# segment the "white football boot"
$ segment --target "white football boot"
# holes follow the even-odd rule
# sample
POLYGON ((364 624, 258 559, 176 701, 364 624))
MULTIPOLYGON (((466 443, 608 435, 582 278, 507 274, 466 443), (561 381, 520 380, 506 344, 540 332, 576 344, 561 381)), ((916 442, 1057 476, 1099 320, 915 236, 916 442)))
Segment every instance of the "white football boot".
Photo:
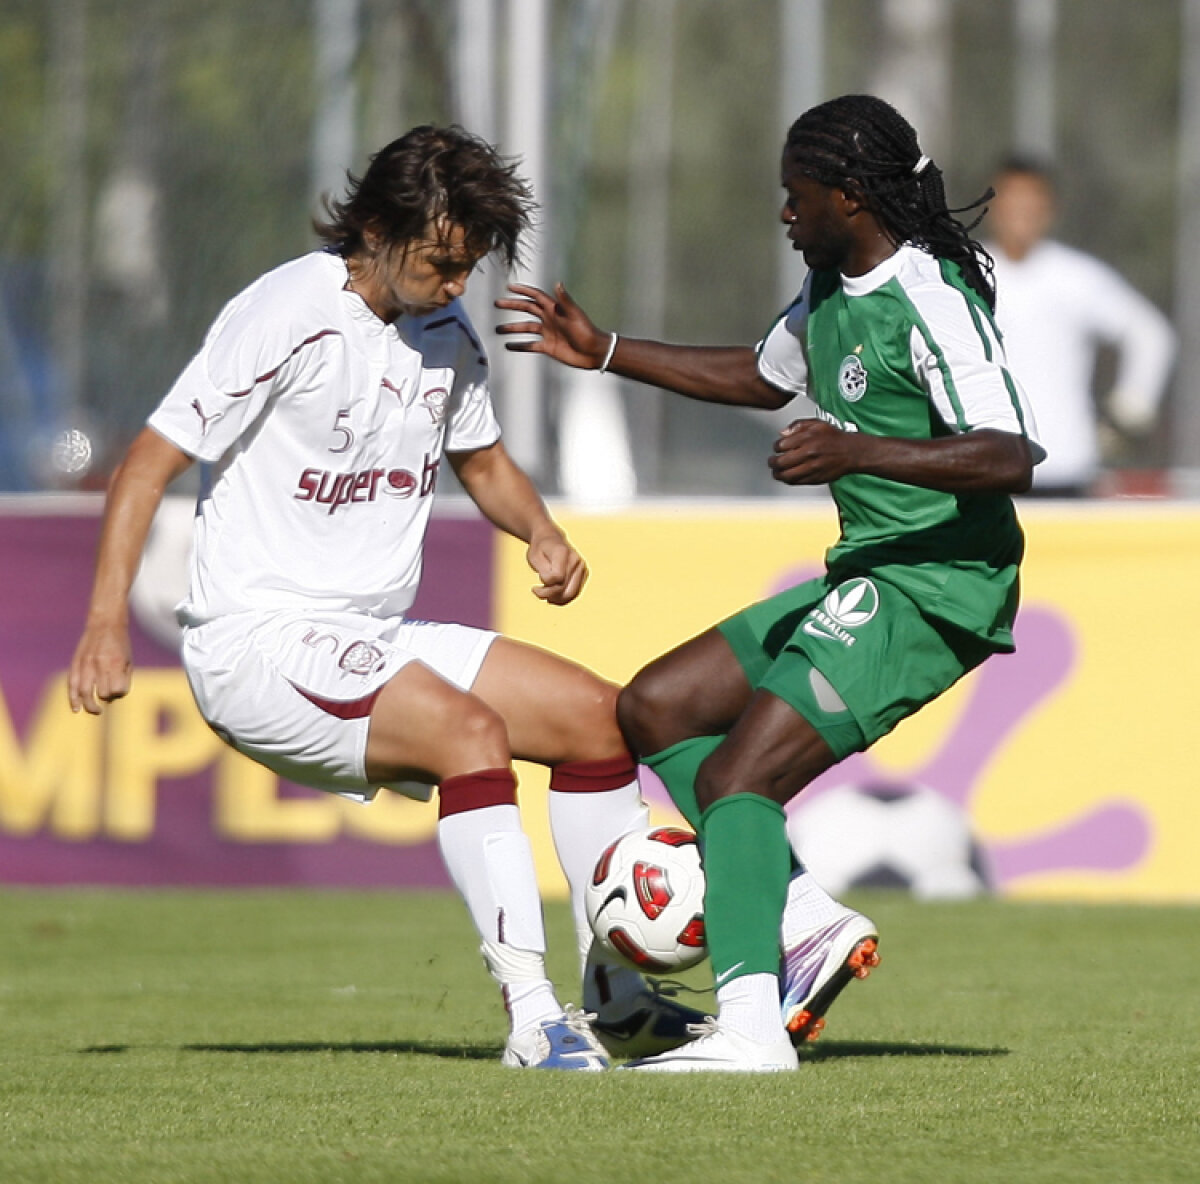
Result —
POLYGON ((840 992, 855 978, 866 978, 879 963, 877 927, 868 918, 844 907, 839 916, 791 939, 782 951, 780 974, 782 1019, 796 1047, 817 1038, 824 1026, 824 1016, 840 992))
POLYGON ((702 1024, 692 1025, 693 1039, 685 1045, 652 1057, 629 1062, 618 1069, 648 1072, 724 1072, 767 1073, 793 1071, 799 1067, 799 1057, 790 1040, 785 1037, 768 1044, 761 1043, 722 1026, 714 1017, 707 1017, 702 1024))
POLYGON ((642 976, 639 972, 589 958, 583 975, 583 1009, 591 1015, 590 1028, 611 1055, 627 1057, 647 1057, 679 1046, 694 1038, 690 1028, 705 1021, 706 1014, 676 1001, 673 996, 690 989, 682 984, 642 976))
POLYGON ((526 1068, 584 1071, 601 1071, 607 1069, 610 1063, 605 1051, 593 1035, 586 1015, 568 1004, 562 1017, 544 1021, 535 1027, 509 1037, 501 1062, 504 1066, 526 1068))

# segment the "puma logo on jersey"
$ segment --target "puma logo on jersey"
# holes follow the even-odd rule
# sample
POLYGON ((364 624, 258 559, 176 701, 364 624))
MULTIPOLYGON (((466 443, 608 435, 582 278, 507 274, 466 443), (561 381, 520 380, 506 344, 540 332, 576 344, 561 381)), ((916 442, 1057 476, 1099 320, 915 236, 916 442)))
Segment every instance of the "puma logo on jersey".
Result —
POLYGON ((192 400, 191 407, 198 416, 201 422, 201 434, 205 435, 210 424, 216 422, 224 414, 222 410, 210 415, 206 414, 198 398, 192 400))

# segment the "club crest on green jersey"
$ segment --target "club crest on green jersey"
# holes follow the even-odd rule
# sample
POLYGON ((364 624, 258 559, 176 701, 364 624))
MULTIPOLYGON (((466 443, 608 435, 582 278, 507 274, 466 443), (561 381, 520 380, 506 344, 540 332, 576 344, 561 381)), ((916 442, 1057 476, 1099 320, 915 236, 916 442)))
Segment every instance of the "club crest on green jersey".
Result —
POLYGON ((849 402, 857 402, 865 395, 868 383, 867 372, 856 352, 845 356, 838 371, 838 389, 843 398, 849 402))

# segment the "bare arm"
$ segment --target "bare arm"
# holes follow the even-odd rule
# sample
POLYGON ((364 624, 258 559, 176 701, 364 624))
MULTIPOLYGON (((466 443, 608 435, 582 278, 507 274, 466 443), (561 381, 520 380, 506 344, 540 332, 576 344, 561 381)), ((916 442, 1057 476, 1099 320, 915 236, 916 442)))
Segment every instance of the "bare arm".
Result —
POLYGON ((780 435, 769 463, 775 479, 790 485, 824 484, 850 474, 868 474, 943 492, 990 492, 1021 493, 1031 487, 1033 460, 1028 440, 1014 433, 985 429, 929 440, 913 440, 874 436, 842 430, 814 418, 793 423, 780 435))
POLYGON ((168 485, 188 467, 193 459, 147 427, 136 437, 110 480, 88 616, 68 674, 68 695, 72 710, 100 714, 102 704, 122 697, 129 691, 132 663, 128 626, 128 596, 154 515, 168 485))
MULTIPOLYGON (((743 346, 690 346, 621 337, 606 369, 613 373, 705 402, 774 409, 784 406, 792 396, 767 384, 759 374, 754 349, 743 346)), ((560 283, 551 295, 531 285, 509 285, 512 296, 496 300, 497 307, 529 318, 497 326, 500 335, 533 334, 532 340, 508 342, 505 348, 513 352, 543 353, 566 365, 584 369, 600 369, 608 352, 613 334, 599 330, 560 283)))
POLYGON ((474 451, 448 454, 451 464, 468 494, 486 517, 498 528, 528 544, 527 560, 542 582, 533 588, 534 595, 555 605, 567 604, 578 596, 587 577, 587 566, 551 518, 543 500, 528 477, 511 458, 500 441, 492 446, 474 451))

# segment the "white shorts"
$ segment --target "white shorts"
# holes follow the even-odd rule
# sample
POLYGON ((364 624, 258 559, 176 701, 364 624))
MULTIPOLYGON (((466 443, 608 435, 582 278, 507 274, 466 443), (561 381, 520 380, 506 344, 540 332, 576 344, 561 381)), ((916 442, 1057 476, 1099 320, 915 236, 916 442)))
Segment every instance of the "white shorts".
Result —
MULTIPOLYGON (((180 655, 200 712, 213 729, 233 747, 287 779, 322 790, 369 800, 379 787, 366 783, 365 758, 371 709, 380 690, 407 663, 418 660, 461 691, 471 689, 496 633, 461 625, 394 619, 382 620, 355 613, 261 615, 246 612, 185 629, 180 655)), ((406 781, 385 787, 426 801, 431 796, 432 786, 406 781)))

